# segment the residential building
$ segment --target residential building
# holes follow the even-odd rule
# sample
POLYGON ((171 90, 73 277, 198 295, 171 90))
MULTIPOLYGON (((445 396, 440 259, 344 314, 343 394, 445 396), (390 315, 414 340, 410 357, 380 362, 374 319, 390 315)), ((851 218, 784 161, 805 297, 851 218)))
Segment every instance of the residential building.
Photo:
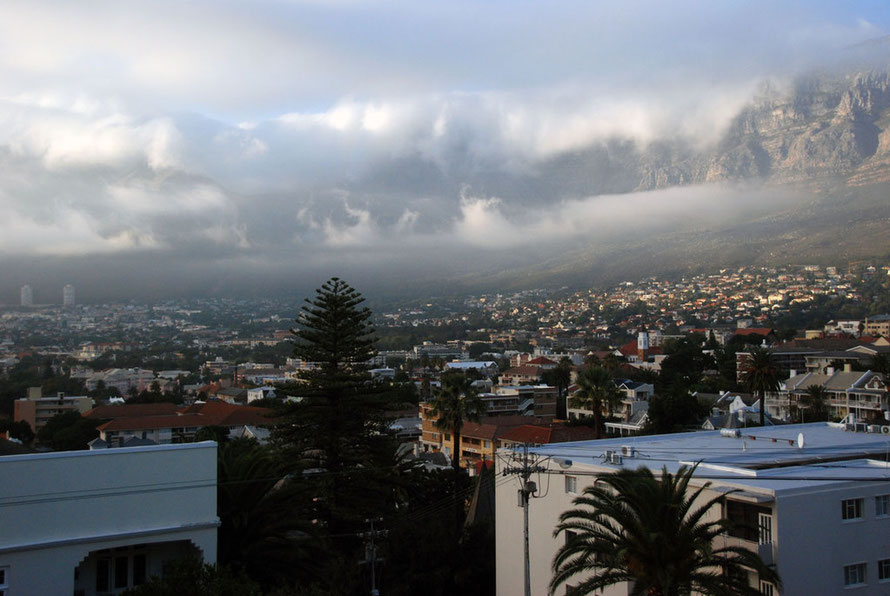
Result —
POLYGON ((94 391, 99 385, 100 380, 106 388, 116 388, 121 395, 127 395, 132 388, 138 391, 146 390, 156 378, 152 370, 136 368, 113 368, 100 371, 95 373, 85 380, 85 385, 88 391, 94 391))
POLYGON ((478 394, 486 406, 488 416, 500 416, 533 415, 544 418, 553 418, 556 414, 557 387, 545 385, 526 385, 512 386, 501 385, 493 387, 493 391, 478 394))
POLYGON ((96 596, 120 593, 162 573, 163 562, 194 554, 211 564, 217 560, 217 467, 216 442, 204 443, 96 451, 78 451, 0 456, 0 509, 0 589, 3 595, 73 594, 77 596, 96 596))
POLYGON ((26 398, 14 400, 14 421, 26 421, 35 433, 44 427, 49 419, 57 415, 70 411, 75 411, 82 414, 93 408, 93 399, 87 396, 67 396, 63 393, 59 393, 54 397, 43 397, 41 387, 30 387, 26 398))
MULTIPOLYGON (((544 420, 531 416, 514 416, 483 417, 480 422, 464 421, 461 433, 461 446, 460 463, 461 467, 471 467, 481 461, 493 461, 498 445, 498 439, 506 432, 519 426, 545 422, 544 420)), ((436 419, 431 413, 432 405, 428 403, 421 403, 421 431, 420 445, 423 452, 444 452, 449 459, 453 457, 454 443, 452 428, 439 428, 436 424, 436 419)))
POLYGON ((890 394, 886 380, 882 374, 869 371, 853 371, 848 364, 844 369, 837 371, 830 369, 825 372, 798 374, 782 382, 778 392, 769 394, 766 399, 767 413, 786 420, 800 420, 799 410, 801 397, 805 396, 812 385, 825 389, 830 418, 842 418, 852 415, 852 422, 864 422, 869 424, 886 425, 890 424, 887 414, 890 409, 890 394))
POLYGON ((277 396, 275 387, 269 386, 262 386, 259 387, 248 389, 246 395, 247 403, 261 399, 274 398, 277 396))
POLYGON ((890 314, 880 314, 866 317, 864 325, 864 334, 875 337, 880 336, 890 336, 890 314))
POLYGON ((175 414, 144 415, 129 417, 115 418, 97 427, 100 434, 99 438, 112 447, 118 447, 133 438, 150 440, 157 444, 185 443, 193 440, 196 432, 200 427, 215 426, 223 427, 229 430, 231 436, 239 436, 245 426, 266 427, 273 425, 275 421, 269 417, 273 412, 266 408, 234 405, 224 402, 213 401, 209 402, 198 402, 190 406, 180 408, 175 414))
POLYGON ((462 371, 475 370, 485 377, 489 378, 496 375, 498 372, 498 366, 496 362, 492 361, 456 361, 446 363, 445 366, 446 370, 455 370, 462 371))
MULTIPOLYGON (((732 525, 718 540, 719 545, 739 546, 757 552, 769 566, 774 566, 783 580, 785 594, 839 594, 849 587, 864 595, 887 594, 890 558, 890 487, 887 482, 890 466, 886 460, 887 434, 849 431, 845 425, 830 423, 807 424, 590 441, 544 445, 529 449, 535 466, 543 471, 535 476, 537 486, 528 508, 531 594, 547 594, 554 556, 567 537, 553 534, 560 514, 572 507, 574 499, 601 476, 623 468, 651 467, 657 475, 663 467, 674 474, 683 466, 698 464, 689 490, 705 486, 701 501, 723 495, 722 503, 712 509, 704 520, 729 519, 732 525)), ((523 549, 523 509, 517 502, 519 476, 496 484, 496 579, 498 596, 510 596, 523 593, 523 549)), ((500 450, 495 459, 496 475, 517 464, 518 450, 500 450)), ((780 594, 750 571, 748 583, 765 594, 780 594)), ((601 592, 606 596, 630 593, 628 584, 619 584, 601 592)), ((567 594, 583 577, 556 588, 557 596, 567 594)))

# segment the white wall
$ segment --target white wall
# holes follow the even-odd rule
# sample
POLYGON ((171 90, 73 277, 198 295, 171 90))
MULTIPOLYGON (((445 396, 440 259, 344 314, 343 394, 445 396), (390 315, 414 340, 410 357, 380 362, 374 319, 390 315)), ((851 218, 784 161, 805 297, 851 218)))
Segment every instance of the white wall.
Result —
POLYGON ((216 442, 204 442, 195 444, 69 452, 0 457, 0 566, 8 566, 10 594, 73 594, 74 570, 90 551, 133 544, 188 540, 202 550, 205 560, 216 562, 216 491, 217 479, 216 442))
POLYGON ((890 558, 890 517, 876 519, 874 495, 890 493, 890 483, 876 484, 861 482, 850 482, 831 490, 780 496, 777 500, 777 526, 774 530, 779 544, 778 569, 783 580, 786 594, 834 594, 845 593, 843 565, 867 562, 867 586, 849 589, 858 595, 890 594, 890 583, 878 583, 877 560, 890 558), (862 521, 842 521, 841 500, 857 497, 864 498, 864 516, 862 521))

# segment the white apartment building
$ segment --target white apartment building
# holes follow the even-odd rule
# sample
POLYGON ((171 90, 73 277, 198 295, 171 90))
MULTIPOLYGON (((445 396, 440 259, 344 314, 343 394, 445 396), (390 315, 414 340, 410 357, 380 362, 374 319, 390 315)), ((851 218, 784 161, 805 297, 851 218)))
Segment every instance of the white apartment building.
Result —
MULTIPOLYGON (((545 472, 533 475, 538 490, 530 501, 529 514, 531 594, 547 594, 553 558, 566 537, 552 535, 560 514, 572 507, 573 499, 602 475, 624 468, 650 467, 657 476, 663 466, 674 474, 681 466, 699 463, 691 486, 712 483, 701 498, 708 499, 720 493, 727 495, 721 507, 712 509, 711 519, 723 516, 741 523, 723 537, 720 544, 740 545, 760 553, 765 562, 776 567, 784 583, 784 595, 841 594, 854 587, 856 595, 890 594, 890 468, 886 460, 890 442, 888 435, 847 429, 860 427, 830 423, 807 424, 551 444, 529 450, 545 472)), ((518 505, 519 475, 500 477, 506 466, 517 466, 516 452, 501 449, 495 461, 499 479, 496 489, 496 575, 498 596, 523 594, 523 508, 518 505)), ((748 581, 765 594, 779 594, 774 585, 762 584, 753 572, 748 581)), ((601 593, 608 596, 629 594, 629 586, 621 583, 601 593)), ((558 596, 568 593, 566 584, 556 590, 558 596)))
POLYGON ((192 444, 19 455, 0 457, 0 572, 2 596, 59 595, 89 596, 118 594, 144 582, 153 575, 160 575, 165 561, 195 554, 214 564, 217 550, 217 455, 214 441, 192 444))

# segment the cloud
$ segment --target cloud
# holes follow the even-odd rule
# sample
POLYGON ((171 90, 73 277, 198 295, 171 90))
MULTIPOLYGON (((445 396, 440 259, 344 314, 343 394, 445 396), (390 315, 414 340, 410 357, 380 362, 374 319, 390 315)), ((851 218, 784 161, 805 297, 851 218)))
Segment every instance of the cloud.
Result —
POLYGON ((536 2, 386 2, 131 2, 0 2, 0 245, 0 257, 95 255, 158 255, 180 270, 210 261, 248 268, 292 262, 369 261, 404 257, 407 249, 430 260, 459 246, 487 252, 580 239, 649 220, 680 225, 691 215, 735 213, 712 208, 711 198, 726 191, 686 189, 678 194, 617 195, 638 183, 607 180, 613 160, 667 138, 694 148, 714 144, 765 77, 780 83, 845 46, 884 32, 889 17, 865 3, 802 2, 725 4, 694 0, 676 2, 592 3, 573 0, 557 8, 536 2))

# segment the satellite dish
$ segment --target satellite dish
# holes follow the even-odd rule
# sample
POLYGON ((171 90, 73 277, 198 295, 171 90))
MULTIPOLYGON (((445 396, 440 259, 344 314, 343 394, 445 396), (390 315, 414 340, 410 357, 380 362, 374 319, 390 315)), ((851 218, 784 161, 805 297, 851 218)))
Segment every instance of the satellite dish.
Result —
POLYGON ((804 435, 801 431, 798 436, 797 441, 798 447, 803 450, 805 443, 804 435))

